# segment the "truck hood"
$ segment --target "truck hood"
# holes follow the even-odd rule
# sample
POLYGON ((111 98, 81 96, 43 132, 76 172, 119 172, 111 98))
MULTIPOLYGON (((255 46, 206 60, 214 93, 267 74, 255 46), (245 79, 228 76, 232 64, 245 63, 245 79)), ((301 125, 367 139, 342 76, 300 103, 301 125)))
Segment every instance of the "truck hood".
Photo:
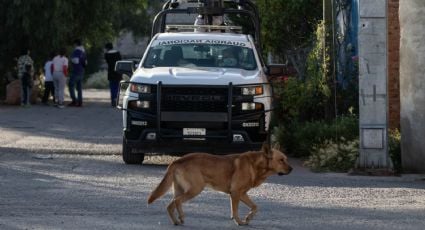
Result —
POLYGON ((230 81, 234 84, 249 84, 266 82, 266 79, 263 79, 260 71, 256 70, 250 71, 241 69, 227 68, 195 68, 173 67, 157 67, 148 69, 141 68, 136 71, 131 78, 131 82, 145 83, 150 84, 157 84, 160 80, 163 84, 184 85, 227 85, 230 81))

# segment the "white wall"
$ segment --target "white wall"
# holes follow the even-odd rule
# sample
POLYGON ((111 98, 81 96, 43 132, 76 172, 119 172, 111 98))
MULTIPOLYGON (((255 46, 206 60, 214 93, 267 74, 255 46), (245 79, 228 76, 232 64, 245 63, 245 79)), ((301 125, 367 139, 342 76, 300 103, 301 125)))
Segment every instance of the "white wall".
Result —
POLYGON ((400 43, 400 78, 401 122, 402 144, 402 161, 403 169, 408 172, 420 172, 425 173, 425 0, 400 0, 400 7, 399 11, 400 19, 401 38, 400 43))

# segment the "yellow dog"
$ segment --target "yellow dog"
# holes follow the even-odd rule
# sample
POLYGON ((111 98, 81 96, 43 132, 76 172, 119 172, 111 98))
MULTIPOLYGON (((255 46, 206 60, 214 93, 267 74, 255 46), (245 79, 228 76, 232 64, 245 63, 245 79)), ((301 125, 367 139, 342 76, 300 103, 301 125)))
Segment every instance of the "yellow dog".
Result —
POLYGON ((181 204, 197 196, 207 186, 219 191, 229 194, 231 199, 231 218, 239 225, 245 225, 252 219, 257 210, 256 204, 248 197, 247 192, 252 188, 259 186, 265 181, 268 176, 275 174, 284 175, 289 174, 292 170, 284 153, 278 150, 269 148, 268 145, 264 145, 260 151, 252 151, 240 154, 220 156, 203 153, 195 153, 189 154, 171 163, 168 167, 165 175, 161 182, 151 194, 148 199, 148 204, 150 204, 163 195, 169 190, 172 184, 174 189, 174 197, 167 208, 171 220, 175 225, 184 224, 184 215, 181 204), (244 203, 251 209, 243 222, 239 217, 238 212, 239 200, 244 203), (178 221, 175 215, 176 208, 178 213, 178 221))

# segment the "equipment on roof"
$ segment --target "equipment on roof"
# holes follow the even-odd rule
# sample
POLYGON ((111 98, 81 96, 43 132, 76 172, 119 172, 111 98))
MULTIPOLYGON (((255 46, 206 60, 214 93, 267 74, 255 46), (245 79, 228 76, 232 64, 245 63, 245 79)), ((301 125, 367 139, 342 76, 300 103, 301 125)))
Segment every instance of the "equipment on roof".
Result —
POLYGON ((224 21, 229 18, 232 19, 232 17, 237 18, 245 23, 248 23, 252 31, 249 32, 253 37, 256 46, 261 54, 260 27, 260 21, 257 6, 250 0, 168 0, 163 6, 161 11, 154 18, 152 27, 151 38, 158 33, 182 31, 182 29, 189 30, 189 27, 195 31, 208 32, 221 32, 244 33, 244 30, 241 25, 227 25, 224 21), (181 15, 190 19, 190 25, 176 25, 176 22, 167 22, 167 17, 172 15, 181 15), (243 29, 235 29, 240 27, 243 29))

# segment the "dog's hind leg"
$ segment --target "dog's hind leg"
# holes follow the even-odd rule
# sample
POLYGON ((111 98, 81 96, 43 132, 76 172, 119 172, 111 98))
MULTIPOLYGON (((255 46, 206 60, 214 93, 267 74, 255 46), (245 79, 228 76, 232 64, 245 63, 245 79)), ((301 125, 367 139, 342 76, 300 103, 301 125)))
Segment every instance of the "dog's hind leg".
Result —
POLYGON ((177 210, 179 214, 179 219, 182 224, 184 223, 184 213, 182 208, 182 204, 187 201, 193 198, 199 194, 203 189, 203 187, 199 187, 201 188, 192 188, 188 191, 179 196, 174 199, 176 204, 177 210))
POLYGON ((174 225, 178 225, 183 224, 183 221, 184 215, 181 208, 181 205, 179 206, 177 201, 175 200, 179 197, 184 194, 184 189, 180 183, 179 185, 179 182, 177 178, 177 176, 174 177, 173 185, 173 189, 174 195, 173 199, 167 207, 167 210, 170 218, 174 225), (175 212, 176 208, 179 215, 179 221, 176 219, 175 212))
MULTIPOLYGON (((233 211, 232 208, 231 208, 231 212, 230 217, 232 221, 234 219, 233 215, 233 211)), ((229 198, 230 202, 230 207, 233 207, 232 206, 232 200, 231 196, 229 196, 230 200, 229 198)))
POLYGON ((170 218, 174 225, 179 225, 180 223, 176 218, 174 214, 174 212, 176 208, 176 203, 174 198, 169 204, 167 207, 167 210, 170 218))
POLYGON ((249 222, 253 217, 256 214, 257 210, 257 206, 249 197, 246 193, 241 195, 240 200, 244 203, 251 209, 250 211, 245 218, 245 222, 248 224, 249 222))
POLYGON ((182 188, 178 185, 175 182, 174 187, 174 203, 175 201, 177 211, 179 216, 178 217, 180 221, 180 224, 183 224, 184 222, 184 213, 182 209, 182 205, 177 203, 176 200, 176 198, 182 196, 184 192, 183 188, 182 188))
POLYGON ((184 222, 184 213, 182 208, 182 204, 187 201, 191 199, 197 195, 201 192, 205 186, 203 179, 201 175, 196 173, 190 176, 186 175, 180 171, 176 171, 174 184, 175 184, 174 188, 180 193, 179 195, 175 194, 174 199, 175 205, 179 214, 179 219, 181 224, 185 223, 184 222))

